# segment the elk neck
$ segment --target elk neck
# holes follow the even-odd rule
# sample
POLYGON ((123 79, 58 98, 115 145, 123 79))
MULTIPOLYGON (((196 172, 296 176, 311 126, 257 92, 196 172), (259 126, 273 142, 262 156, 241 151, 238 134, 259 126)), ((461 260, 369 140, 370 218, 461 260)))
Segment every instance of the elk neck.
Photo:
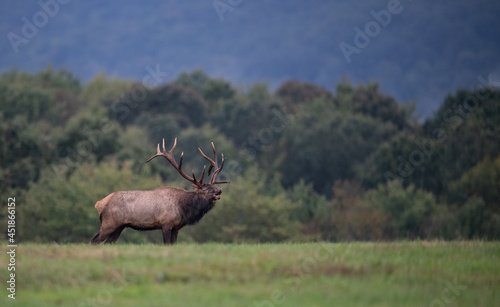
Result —
POLYGON ((196 223, 209 211, 214 207, 216 199, 208 199, 204 197, 203 193, 195 192, 187 192, 186 196, 180 204, 180 210, 183 220, 187 225, 191 225, 196 223))

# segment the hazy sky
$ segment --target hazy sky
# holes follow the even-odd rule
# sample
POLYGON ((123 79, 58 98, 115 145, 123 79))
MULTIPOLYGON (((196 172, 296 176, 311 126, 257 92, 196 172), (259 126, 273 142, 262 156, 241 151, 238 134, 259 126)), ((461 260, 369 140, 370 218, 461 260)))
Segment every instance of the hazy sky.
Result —
POLYGON ((101 71, 112 77, 140 80, 148 73, 148 69, 158 69, 163 82, 168 82, 182 71, 200 68, 212 76, 222 77, 243 88, 257 81, 268 82, 273 90, 288 78, 314 82, 335 92, 335 85, 343 78, 351 79, 353 83, 378 81, 382 91, 402 101, 417 101, 417 112, 427 117, 440 105, 446 94, 462 87, 473 88, 479 84, 478 76, 493 84, 500 84, 500 1, 468 1, 464 0, 422 1, 415 0, 339 1, 204 0, 200 1, 78 1, 74 0, 8 1, 1 0, 0 21, 0 71, 16 68, 35 72, 50 64, 57 68, 66 67, 85 83, 101 71))

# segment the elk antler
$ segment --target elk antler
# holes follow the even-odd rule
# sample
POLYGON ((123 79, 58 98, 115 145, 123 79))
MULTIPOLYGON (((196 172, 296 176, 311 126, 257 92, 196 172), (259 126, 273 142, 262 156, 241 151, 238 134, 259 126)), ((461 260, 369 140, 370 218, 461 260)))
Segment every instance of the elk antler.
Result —
POLYGON ((221 156, 222 156, 221 161, 221 165, 222 166, 218 167, 216 150, 213 142, 211 142, 212 147, 214 155, 214 160, 205 155, 201 149, 202 148, 198 148, 203 157, 209 161, 210 163, 208 174, 210 175, 212 169, 216 169, 213 173, 209 182, 209 184, 213 185, 214 184, 218 184, 229 183, 229 181, 215 181, 218 175, 222 169, 224 164, 224 156, 222 153, 221 156))
POLYGON ((173 153, 175 148, 177 144, 177 138, 175 138, 174 143, 171 149, 167 152, 165 148, 165 141, 163 138, 163 152, 160 151, 160 146, 158 143, 157 149, 157 153, 146 161, 147 163, 156 157, 161 156, 165 157, 178 172, 180 175, 197 186, 202 188, 205 170, 205 166, 201 175, 200 180, 196 180, 195 176, 193 171, 193 178, 183 172, 181 168, 182 166, 183 152, 181 153, 179 165, 175 160, 173 153))

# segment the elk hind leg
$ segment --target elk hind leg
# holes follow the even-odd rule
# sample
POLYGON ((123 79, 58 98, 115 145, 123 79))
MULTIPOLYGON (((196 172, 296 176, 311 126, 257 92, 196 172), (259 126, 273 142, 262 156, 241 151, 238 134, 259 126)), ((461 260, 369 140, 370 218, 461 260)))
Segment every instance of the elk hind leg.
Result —
POLYGON ((91 243, 95 245, 96 244, 102 243, 105 240, 101 239, 100 235, 100 231, 98 234, 94 236, 91 240, 91 243))
POLYGON ((99 232, 91 241, 92 244, 98 244, 106 241, 106 243, 111 243, 117 240, 120 234, 123 229, 123 226, 115 227, 107 227, 101 224, 101 228, 99 232))
POLYGON ((119 227, 109 235, 105 243, 107 244, 116 242, 116 241, 119 237, 121 233, 125 227, 126 226, 121 226, 119 227))

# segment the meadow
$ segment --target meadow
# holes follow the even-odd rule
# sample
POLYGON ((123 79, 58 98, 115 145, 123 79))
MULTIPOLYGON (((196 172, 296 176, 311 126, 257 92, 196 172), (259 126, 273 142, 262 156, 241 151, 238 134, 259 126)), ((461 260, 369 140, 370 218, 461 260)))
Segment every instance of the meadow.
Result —
MULTIPOLYGON (((274 244, 180 244, 172 246, 119 244, 94 246, 83 244, 19 244, 16 255, 16 300, 9 299, 5 288, 0 302, 1 306, 260 306, 264 307, 275 306, 497 306, 500 301, 500 243, 480 241, 445 242, 441 241, 402 241, 398 242, 274 244)), ((3 278, 7 280, 8 258, 4 254, 0 260, 0 268, 3 278)))

